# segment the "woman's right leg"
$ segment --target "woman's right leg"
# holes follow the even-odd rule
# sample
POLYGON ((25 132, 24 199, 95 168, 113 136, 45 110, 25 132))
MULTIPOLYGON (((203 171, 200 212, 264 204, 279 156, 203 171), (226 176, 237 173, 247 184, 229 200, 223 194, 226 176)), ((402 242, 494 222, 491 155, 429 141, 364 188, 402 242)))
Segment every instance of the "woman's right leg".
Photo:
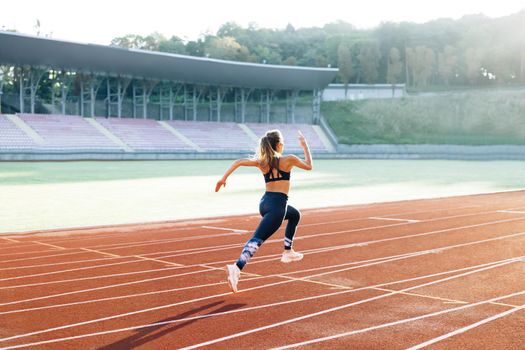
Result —
POLYGON ((245 245, 238 260, 237 260, 236 264, 240 271, 246 264, 257 251, 264 241, 266 240, 274 233, 278 230, 283 221, 285 213, 281 210, 273 210, 268 212, 264 215, 253 236, 245 245))

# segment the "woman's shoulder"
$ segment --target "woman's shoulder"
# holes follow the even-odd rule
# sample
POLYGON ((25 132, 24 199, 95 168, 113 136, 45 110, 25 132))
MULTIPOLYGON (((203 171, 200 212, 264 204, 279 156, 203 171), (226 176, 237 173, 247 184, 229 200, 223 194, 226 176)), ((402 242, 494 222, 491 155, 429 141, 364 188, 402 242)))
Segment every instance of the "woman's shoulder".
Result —
POLYGON ((298 160, 298 157, 292 154, 287 154, 289 155, 282 156, 281 159, 281 163, 283 168, 286 168, 283 170, 289 171, 295 164, 297 158, 298 160))

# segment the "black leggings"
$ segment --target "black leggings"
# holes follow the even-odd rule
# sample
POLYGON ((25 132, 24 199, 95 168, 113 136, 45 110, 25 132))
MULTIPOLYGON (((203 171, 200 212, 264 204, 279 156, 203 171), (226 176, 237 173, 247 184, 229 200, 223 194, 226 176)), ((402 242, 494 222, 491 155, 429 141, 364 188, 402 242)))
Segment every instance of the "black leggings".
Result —
POLYGON ((253 236, 246 244, 236 264, 241 270, 262 244, 265 241, 274 233, 278 230, 284 220, 288 220, 285 232, 284 245, 284 249, 288 250, 292 248, 293 238, 300 219, 300 212, 293 207, 287 204, 288 197, 286 194, 278 192, 265 192, 260 202, 259 209, 262 219, 257 228, 253 236))

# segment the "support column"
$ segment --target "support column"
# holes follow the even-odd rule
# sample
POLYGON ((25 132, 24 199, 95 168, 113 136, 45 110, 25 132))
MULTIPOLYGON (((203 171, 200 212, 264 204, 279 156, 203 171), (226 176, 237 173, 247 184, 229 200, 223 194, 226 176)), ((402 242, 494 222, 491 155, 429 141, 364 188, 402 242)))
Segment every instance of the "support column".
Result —
POLYGON ((193 97, 192 95, 193 116, 193 121, 196 121, 197 119, 197 94, 196 87, 194 84, 192 92, 193 97))
POLYGON ((287 122, 289 122, 289 116, 290 118, 292 123, 295 123, 295 118, 296 104, 299 91, 297 90, 293 90, 291 91, 287 91, 287 112, 286 110, 287 116, 287 122))
POLYGON ((315 124, 319 124, 320 122, 320 116, 321 96, 321 92, 318 88, 313 91, 313 103, 312 107, 313 115, 313 123, 315 124))
POLYGON ((116 116, 121 119, 122 116, 122 106, 125 94, 128 87, 131 82, 131 78, 125 78, 119 77, 112 79, 108 77, 107 82, 107 116, 110 117, 115 113, 112 109, 112 107, 116 107, 116 116))
POLYGON ((133 83, 133 117, 136 118, 139 116, 138 109, 142 109, 142 118, 145 119, 147 118, 147 107, 149 100, 149 98, 153 90, 158 83, 158 81, 149 81, 143 80, 140 85, 133 83))
POLYGON ((88 113, 89 117, 95 117, 95 108, 96 96, 99 88, 103 80, 93 75, 88 75, 86 76, 82 76, 80 81, 81 89, 81 116, 85 116, 84 115, 86 111, 84 106, 89 103, 89 111, 88 113))

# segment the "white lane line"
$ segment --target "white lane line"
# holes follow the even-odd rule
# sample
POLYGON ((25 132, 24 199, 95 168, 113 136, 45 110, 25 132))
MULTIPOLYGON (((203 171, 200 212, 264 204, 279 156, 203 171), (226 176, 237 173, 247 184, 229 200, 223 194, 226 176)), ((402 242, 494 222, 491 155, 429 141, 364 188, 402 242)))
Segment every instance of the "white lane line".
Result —
MULTIPOLYGON (((517 262, 523 260, 519 259, 514 259, 498 264, 453 276, 429 282, 400 290, 392 293, 388 293, 350 303, 327 309, 317 312, 305 315, 279 322, 245 331, 236 333, 223 337, 204 342, 183 348, 180 350, 188 350, 202 347, 247 335, 288 324, 337 311, 358 305, 396 295, 401 292, 405 292, 416 289, 462 277, 517 262)), ((300 343, 301 345, 308 344, 311 342, 318 342, 320 339, 315 339, 310 341, 300 343)), ((326 340, 335 338, 343 335, 335 335, 330 337, 320 338, 321 339, 326 340)), ((509 297, 522 294, 525 294, 525 291, 512 294, 504 297, 509 297)), ((370 327, 366 330, 376 329, 384 327, 386 325, 379 325, 381 326, 370 327)), ((342 333, 346 335, 353 332, 342 333)), ((463 308, 474 304, 460 307, 463 308)), ((293 343, 291 347, 296 347, 293 343)), ((501 299, 501 297, 494 300, 501 299)))
POLYGON ((185 265, 167 261, 162 260, 154 258, 150 258, 138 255, 133 255, 133 257, 140 259, 142 259, 148 261, 152 261, 161 263, 165 265, 171 266, 184 267, 185 265))
POLYGON ((402 219, 394 218, 376 217, 369 217, 369 219, 377 220, 394 221, 398 221, 412 223, 416 223, 420 222, 420 220, 402 219))
MULTIPOLYGON (((212 238, 224 236, 236 235, 238 233, 229 233, 221 235, 215 235, 211 236, 209 235, 194 237, 188 237, 181 239, 170 239, 144 242, 140 244, 131 243, 127 244, 117 243, 118 244, 104 245, 91 247, 91 248, 112 247, 112 249, 124 249, 127 247, 133 247, 150 245, 154 245, 162 243, 167 243, 190 240, 205 238, 212 238)), ((430 222, 444 220, 448 219, 482 215, 490 213, 495 213, 494 209, 489 211, 449 216, 436 218, 425 220, 422 222, 430 222)), ((311 224, 301 224, 300 227, 307 227, 317 225, 324 225, 349 221, 365 220, 369 217, 363 217, 355 219, 347 219, 335 221, 331 221, 319 222, 311 224)), ((384 227, 396 226, 394 225, 385 225, 384 227)), ((380 228, 381 226, 377 227, 373 227, 370 229, 380 228)), ((278 230, 284 230, 284 227, 283 227, 278 230)))
MULTIPOLYGON (((493 221, 477 224, 456 227, 439 230, 407 235, 403 236, 399 236, 375 241, 363 242, 358 243, 366 244, 391 241, 416 237, 420 237, 440 233, 453 231, 498 224, 508 222, 520 221, 525 220, 524 216, 519 218, 509 219, 493 221)), ((389 228, 404 225, 409 225, 406 223, 401 223, 399 224, 385 225, 349 230, 337 231, 300 236, 294 238, 294 242, 305 239, 316 238, 346 233, 350 233, 359 232, 382 228, 389 228)), ((159 259, 204 253, 212 251, 227 250, 243 246, 243 244, 235 244, 231 245, 227 245, 222 248, 220 245, 218 248, 212 246, 205 248, 190 249, 185 251, 191 251, 191 253, 172 254, 159 257, 159 259)), ((282 243, 282 239, 271 239, 264 242, 266 245, 273 243, 282 243)))
POLYGON ((240 229, 228 228, 219 227, 209 226, 200 226, 203 228, 219 230, 221 230, 238 233, 243 233, 250 232, 247 230, 240 229))
POLYGON ((498 212, 503 213, 520 214, 525 214, 525 211, 521 211, 507 210, 498 210, 498 212))
POLYGON ((164 276, 142 280, 128 282, 110 285, 75 291, 67 292, 56 294, 22 300, 13 301, 0 304, 0 306, 5 306, 40 300, 42 300, 71 295, 103 290, 114 288, 151 282, 189 275, 197 274, 201 273, 210 272, 208 268, 207 270, 201 270, 182 273, 172 275, 164 276))
POLYGON ((31 241, 34 243, 42 245, 49 247, 50 247, 60 250, 66 250, 67 248, 51 244, 41 242, 37 241, 31 241))
MULTIPOLYGON (((138 234, 143 233, 139 231, 125 232, 106 233, 102 235, 98 234, 86 237, 86 236, 51 239, 46 242, 57 243, 73 241, 77 242, 105 238, 113 238, 124 235, 128 239, 130 234, 138 234)), ((354 208, 346 209, 341 209, 338 207, 334 207, 334 209, 324 216, 325 210, 324 208, 320 213, 318 209, 307 209, 304 217, 313 215, 318 219, 326 216, 331 217, 335 214, 340 214, 346 211, 352 211, 354 208)), ((384 216, 390 216, 427 213, 445 210, 442 207, 437 209, 434 209, 415 211, 392 213, 384 214, 384 216)), ((326 222, 318 222, 310 224, 301 224, 302 227, 308 226, 321 225, 328 223, 335 223, 351 221, 363 220, 367 218, 364 217, 350 219, 334 220, 326 222)), ((176 228, 172 232, 186 231, 198 229, 202 225, 197 224, 193 226, 176 228)), ((456 210, 474 208, 480 207, 482 205, 469 205, 465 206, 453 207, 451 210, 456 210)), ((102 245, 98 246, 93 246, 89 248, 97 248, 104 247, 107 245, 102 245)), ((253 215, 254 218, 259 218, 259 215, 253 215)))
MULTIPOLYGON (((209 299, 229 295, 233 293, 228 292, 175 303, 146 309, 139 310, 81 322, 51 328, 13 336, 5 338, 1 338, 0 342, 23 338, 39 334, 86 325, 137 314, 169 308, 176 306, 209 299)), ((333 308, 291 319, 277 323, 228 336, 216 339, 189 347, 188 349, 205 346, 229 339, 256 332, 264 329, 273 328, 285 324, 346 308, 378 299, 397 294, 397 293, 389 293, 333 308)), ((519 258, 507 259, 506 261, 464 273, 429 282, 400 290, 400 292, 404 292, 415 289, 451 280, 513 263, 517 261, 523 261, 519 258)), ((294 282, 290 280, 287 280, 265 285, 254 287, 240 291, 245 292, 282 284, 294 282)), ((34 346, 36 343, 18 345, 9 348, 14 348, 30 346, 34 346)), ((341 293, 345 292, 349 293, 358 291, 358 289, 341 291, 341 293)), ((369 289, 367 287, 362 289, 369 289)))
MULTIPOLYGON (((144 274, 148 274, 156 272, 162 272, 181 269, 181 267, 175 266, 173 267, 163 268, 120 273, 114 274, 93 276, 53 281, 39 282, 21 285, 5 286, 0 287, 0 290, 14 289, 31 287, 47 285, 51 285, 63 283, 76 282, 92 280, 100 280, 108 278, 113 278, 117 277, 139 275, 144 274)), ((15 303, 30 301, 35 299, 26 299, 28 300, 23 300, 11 303, 15 303)), ((83 290, 79 290, 69 293, 80 293, 85 291, 83 290)), ((0 306, 11 304, 9 303, 0 303, 0 306)), ((146 282, 150 281, 149 278, 141 281, 146 282)), ((170 276, 176 276, 175 274, 170 276)), ((44 297, 48 298, 49 296, 44 297)))
POLYGON ((465 332, 475 328, 481 325, 486 324, 490 322, 507 316, 517 311, 521 310, 525 308, 525 304, 522 305, 498 314, 492 316, 467 326, 460 328, 456 330, 443 335, 432 339, 409 348, 406 350, 417 350, 436 343, 440 341, 454 336, 465 332))
MULTIPOLYGON (((127 243, 126 244, 120 243, 107 244, 92 246, 88 248, 102 248, 115 247, 115 249, 124 249, 127 247, 133 247, 157 244, 192 240, 203 239, 213 237, 217 237, 234 235, 238 235, 239 233, 234 232, 225 234, 212 236, 208 235, 195 236, 181 237, 173 239, 154 240, 152 241, 127 243)), ((365 220, 368 217, 361 217, 359 218, 327 221, 308 224, 301 224, 301 227, 315 226, 351 221, 365 220)), ((458 215, 425 220, 425 222, 429 222, 451 218, 482 215, 483 214, 496 212, 493 210, 484 212, 464 214, 458 215)), ((423 213, 427 213, 444 210, 442 208, 436 209, 412 212, 389 214, 383 216, 405 215, 423 213)), ((75 240, 77 242, 81 240, 73 238, 68 239, 56 240, 49 241, 52 243, 57 243, 65 241, 75 240)), ((176 229, 180 231, 198 229, 201 225, 192 227, 176 229)), ((479 207, 479 206, 462 206, 453 209, 459 209, 479 207)), ((103 236, 106 237, 113 237, 113 235, 121 235, 120 233, 116 233, 109 236, 103 236)), ((90 237, 90 239, 100 239, 100 237, 90 237)), ((16 253, 19 254, 29 254, 27 253, 16 253)), ((6 255, 12 255, 11 253, 6 255)))
MULTIPOLYGON (((335 339, 352 335, 389 327, 398 325, 431 317, 445 314, 470 308, 494 302, 508 298, 525 294, 525 291, 524 291, 514 293, 478 302, 453 308, 435 312, 414 317, 400 320, 366 328, 347 332, 325 337, 319 338, 275 348, 272 349, 279 350, 288 349, 335 339)), ((512 309, 502 313, 504 317, 510 312, 519 311, 512 309)), ((191 348, 183 348, 187 350, 191 348)), ((520 309, 524 307, 521 305, 520 309)))
MULTIPOLYGON (((312 282, 307 280, 308 278, 319 277, 324 275, 346 271, 374 265, 378 263, 360 265, 358 264, 373 262, 384 263, 401 259, 436 253, 438 251, 442 251, 472 245, 514 237, 525 234, 525 232, 520 233, 496 237, 488 239, 465 243, 433 249, 414 252, 397 255, 347 263, 309 269, 295 271, 284 274, 257 277, 253 279, 273 277, 289 278, 289 275, 314 271, 318 271, 332 268, 347 267, 342 269, 329 271, 327 272, 308 276, 300 278, 296 278, 296 280, 302 280, 306 282, 312 282)), ((91 279, 95 279, 98 277, 90 277, 78 279, 36 283, 36 284, 0 287, 0 289, 9 289, 33 286, 38 285, 43 285, 91 279)), ((50 295, 31 299, 21 300, 0 305, 5 305, 16 304, 36 300, 47 299, 64 295, 64 293, 56 295, 50 295)), ((135 274, 142 273, 140 272, 101 276, 97 278, 104 278, 116 276, 135 274)), ((67 295, 93 291, 91 289, 66 293, 67 295)), ((185 267, 199 267, 203 266, 210 267, 199 263, 198 265, 189 265, 185 267)), ((106 289, 121 286, 119 285, 112 285, 103 287, 106 289)), ((138 281, 136 283, 152 281, 149 279, 138 281)), ((252 280, 251 278, 244 281, 252 280)), ((171 275, 174 277, 179 275, 171 275)), ((163 270, 172 270, 170 269, 163 270)))
POLYGON ((92 248, 99 248, 116 250, 121 249, 140 247, 170 243, 201 240, 202 239, 212 239, 220 237, 235 236, 242 234, 242 232, 228 232, 230 233, 208 235, 204 235, 194 236, 179 238, 156 240, 141 242, 120 243, 110 244, 89 247, 92 248))
MULTIPOLYGON (((41 343, 24 344, 23 346, 33 346, 83 338, 102 335, 115 333, 144 328, 189 321, 198 319, 214 317, 230 314, 250 311, 260 309, 269 308, 277 306, 286 305, 300 302, 319 299, 337 295, 351 293, 381 286, 403 283, 414 280, 426 279, 430 277, 434 277, 438 275, 448 274, 487 265, 486 264, 469 267, 457 270, 452 270, 430 275, 417 277, 413 279, 397 281, 387 283, 374 286, 363 287, 352 291, 346 290, 325 294, 321 294, 316 296, 290 300, 251 307, 241 308, 240 309, 195 316, 192 317, 141 325, 93 333, 84 334, 70 337, 48 340, 41 343)), ((120 297, 114 298, 107 298, 108 299, 115 299, 120 297)), ((28 309, 28 311, 32 311, 34 309, 28 309)), ((147 295, 148 293, 141 293, 147 295)), ((212 284, 217 285, 218 283, 212 284)))
POLYGON ((0 237, 3 239, 8 241, 12 243, 22 243, 22 242, 6 237, 0 237))
MULTIPOLYGON (((144 242, 140 243, 136 242, 122 245, 122 243, 113 244, 107 245, 109 244, 95 246, 91 246, 88 248, 107 248, 112 247, 112 249, 120 249, 165 243, 177 242, 198 239, 212 238, 225 236, 238 235, 238 233, 228 233, 226 234, 214 235, 212 236, 208 235, 196 236, 173 239, 153 241, 144 242)), ((493 213, 496 212, 492 210, 483 212, 457 215, 435 218, 423 221, 424 222, 431 222, 463 217, 473 216, 477 216, 489 213, 493 213)), ((388 225, 359 229, 356 231, 360 231, 368 229, 386 228, 398 225, 404 225, 405 223, 400 224, 388 225)), ((162 254, 183 251, 185 250, 177 250, 175 251, 169 251, 141 254, 143 256, 162 254)), ((6 254, 9 255, 34 254, 34 253, 49 252, 47 251, 38 251, 36 252, 29 252, 10 254, 6 254)), ((195 248, 191 250, 206 250, 210 248, 220 247, 218 246, 212 246, 210 247, 195 248)), ((322 226, 328 223, 328 222, 317 223, 322 226)), ((76 263, 75 261, 70 262, 60 263, 62 264, 76 263)), ((55 255, 50 255, 48 256, 43 256, 40 258, 51 257, 55 255)), ((237 245, 226 245, 226 247, 239 246, 237 245)), ((30 259, 37 259, 41 257, 27 258, 30 259)), ((367 219, 364 217, 356 220, 360 220, 367 219)), ((7 261, 0 261, 0 263, 5 262, 10 262, 11 260, 7 261)), ((300 227, 309 226, 303 224, 300 227)), ((420 211, 424 213, 428 211, 420 211)), ((347 219, 351 221, 355 219, 347 219)), ((347 231, 350 233, 355 231, 347 231)), ((79 253, 71 253, 75 255, 79 253)), ((345 219, 340 221, 346 221, 345 219)), ((22 258, 18 260, 24 260, 22 258)))
MULTIPOLYGON (((107 301, 116 300, 167 293, 191 289, 204 288, 226 284, 226 282, 217 282, 208 284, 170 289, 157 291, 134 294, 124 295, 113 297, 75 302, 63 304, 57 304, 40 307, 30 308, 0 312, 0 314, 9 314, 32 311, 87 304, 107 301)), ((509 259, 504 259, 506 260, 495 261, 487 263, 465 267, 463 268, 452 270, 400 280, 369 286, 367 286, 352 290, 351 292, 355 292, 368 289, 373 289, 403 283, 411 282, 424 279, 470 270, 481 267, 493 265, 509 259)), ((270 275, 253 278, 249 278, 242 281, 248 281, 274 277, 287 277, 282 275, 270 275)), ((286 302, 282 302, 278 304, 292 303, 296 301, 293 300, 289 300, 286 302)), ((338 292, 330 294, 324 294, 325 297, 338 294, 340 293, 338 292)), ((384 260, 383 263, 397 260, 399 259, 384 260)), ((300 272, 316 270, 311 268, 310 270, 298 271, 300 272)), ((373 260, 365 261, 366 263, 373 260)), ((243 310, 235 311, 236 312, 240 312, 243 310)), ((365 266, 372 266, 370 265, 362 265, 365 266)), ((281 283, 288 283, 285 281, 281 283)), ((349 291, 346 289, 345 293, 349 291)))
MULTIPOLYGON (((54 254, 42 256, 37 256, 20 258, 9 260, 0 261, 0 263, 7 263, 21 261, 34 260, 42 258, 46 258, 62 256, 75 255, 82 254, 85 252, 79 251, 75 252, 63 253, 58 254, 54 254)), ((50 251, 45 251, 48 252, 50 251)))
MULTIPOLYGON (((103 267, 135 263, 139 262, 141 261, 127 261, 118 263, 97 265, 72 269, 55 271, 37 274, 12 277, 8 278, 0 279, 0 281, 5 281, 46 275, 50 275, 81 270, 93 269, 103 267)), ((448 231, 488 225, 498 223, 502 221, 496 221, 487 223, 466 226, 449 229, 434 231, 412 235, 396 237, 373 241, 366 242, 362 242, 359 244, 367 244, 390 241, 401 239, 409 238, 444 232, 448 231)), ((503 222, 521 220, 525 219, 525 218, 518 218, 516 219, 511 219, 503 220, 503 222)), ((162 259, 175 256, 181 256, 176 254, 177 255, 172 255, 160 257, 157 259, 162 259)), ((267 243, 281 242, 281 240, 268 240, 267 243)), ((355 243, 350 245, 344 245, 345 248, 355 246, 355 243)), ((242 246, 242 244, 238 244, 233 247, 238 247, 242 246)), ((254 261, 250 263, 262 262, 264 261, 254 261)), ((513 235, 519 235, 519 233, 513 235)), ((228 262, 228 260, 222 262, 228 262)), ((210 264, 215 264, 213 263, 207 263, 210 264)), ((188 267, 192 265, 188 265, 188 267)))
POLYGON ((84 251, 91 252, 99 254, 106 256, 108 256, 112 258, 122 258, 122 256, 117 255, 100 251, 87 248, 79 248, 84 251))

